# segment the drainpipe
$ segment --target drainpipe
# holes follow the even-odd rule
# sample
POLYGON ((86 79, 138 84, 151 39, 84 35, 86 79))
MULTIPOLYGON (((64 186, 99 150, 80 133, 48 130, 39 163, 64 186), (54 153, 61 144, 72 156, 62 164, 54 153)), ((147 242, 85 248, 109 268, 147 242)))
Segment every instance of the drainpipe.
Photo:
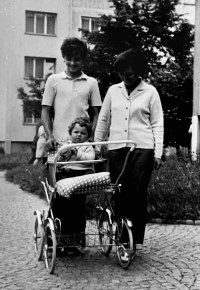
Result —
POLYGON ((200 102, 200 1, 196 0, 195 5, 195 37, 194 58, 194 68, 193 89, 193 106, 192 127, 192 139, 191 143, 192 155, 192 159, 195 160, 197 159, 197 154, 199 150, 199 128, 200 102))

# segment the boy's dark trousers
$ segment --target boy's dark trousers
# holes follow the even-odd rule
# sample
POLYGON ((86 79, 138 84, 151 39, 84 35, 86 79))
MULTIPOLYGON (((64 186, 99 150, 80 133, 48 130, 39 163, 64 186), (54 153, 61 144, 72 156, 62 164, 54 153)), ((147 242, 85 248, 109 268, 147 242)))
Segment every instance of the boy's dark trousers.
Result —
MULTIPOLYGON (((58 196, 52 205, 53 215, 54 213, 54 218, 56 217, 60 219, 61 223, 62 233, 85 233, 86 223, 85 209, 86 203, 86 195, 82 194, 75 194, 70 196, 70 198, 67 198, 62 196, 58 196)), ((58 172, 56 175, 56 179, 57 181, 65 178, 75 177, 87 174, 90 174, 95 173, 91 170, 70 170, 72 171, 66 173, 64 172, 58 172)))
MULTIPOLYGON (((128 218, 133 221, 133 229, 132 227, 134 243, 137 244, 143 244, 146 223, 147 211, 147 190, 150 180, 154 164, 154 149, 136 149, 131 153, 130 153, 126 168, 124 173, 120 179, 118 183, 122 185, 120 191, 116 192, 115 199, 115 206, 116 210, 119 214, 128 218)), ((130 149, 126 147, 115 150, 109 150, 109 166, 111 177, 112 182, 115 182, 122 170, 126 156, 130 149)))

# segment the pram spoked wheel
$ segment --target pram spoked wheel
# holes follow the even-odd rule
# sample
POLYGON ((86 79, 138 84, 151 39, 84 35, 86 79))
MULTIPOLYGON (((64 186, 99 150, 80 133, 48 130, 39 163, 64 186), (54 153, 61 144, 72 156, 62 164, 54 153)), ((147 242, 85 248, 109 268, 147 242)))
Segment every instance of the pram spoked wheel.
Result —
POLYGON ((34 236, 33 236, 35 244, 35 250, 37 257, 37 258, 39 262, 42 258, 43 254, 44 238, 44 226, 38 222, 38 217, 36 217, 34 228, 34 236))
POLYGON ((109 256, 110 253, 112 249, 113 235, 113 230, 112 225, 109 218, 107 211, 102 211, 99 218, 98 222, 99 234, 99 239, 101 247, 102 252, 105 256, 109 256))
POLYGON ((134 254, 133 243, 133 237, 132 232, 126 220, 125 219, 121 219, 121 220, 117 222, 116 227, 116 231, 115 236, 117 248, 117 255, 119 263, 122 268, 127 269, 131 263, 133 254, 134 254))
POLYGON ((50 274, 52 274, 54 270, 55 266, 56 258, 56 248, 57 244, 56 239, 56 235, 54 229, 51 227, 53 227, 53 223, 48 222, 45 228, 44 239, 44 255, 46 268, 47 268, 50 274))

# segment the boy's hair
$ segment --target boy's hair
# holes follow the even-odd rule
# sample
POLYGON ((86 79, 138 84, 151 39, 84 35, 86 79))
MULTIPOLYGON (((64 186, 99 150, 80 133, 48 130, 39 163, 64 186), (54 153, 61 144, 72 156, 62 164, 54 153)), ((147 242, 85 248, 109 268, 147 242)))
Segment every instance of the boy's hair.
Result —
POLYGON ((143 53, 140 49, 136 49, 132 48, 130 49, 125 51, 118 55, 116 60, 113 65, 115 70, 118 72, 125 70, 130 67, 133 69, 138 76, 144 77, 145 72, 147 68, 147 60, 143 53))
POLYGON ((87 44, 83 41, 79 39, 74 37, 75 38, 66 38, 63 42, 60 49, 63 57, 70 57, 75 56, 80 53, 81 57, 84 59, 86 58, 87 54, 87 44))
POLYGON ((77 118, 73 121, 69 127, 69 130, 68 131, 71 136, 72 131, 74 128, 76 124, 77 124, 82 127, 86 127, 88 134, 88 138, 90 138, 92 134, 92 125, 89 119, 90 118, 83 117, 79 117, 77 118))

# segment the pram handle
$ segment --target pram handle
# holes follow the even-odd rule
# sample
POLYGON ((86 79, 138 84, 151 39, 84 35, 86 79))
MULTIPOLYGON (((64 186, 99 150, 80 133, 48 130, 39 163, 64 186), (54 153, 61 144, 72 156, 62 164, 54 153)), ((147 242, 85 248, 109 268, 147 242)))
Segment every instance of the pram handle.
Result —
POLYGON ((82 163, 89 164, 87 163, 92 164, 101 163, 106 161, 106 159, 99 159, 95 160, 90 160, 74 161, 64 161, 66 162, 62 161, 58 161, 57 164, 61 165, 72 164, 84 164, 82 163))
POLYGON ((130 152, 132 152, 135 148, 137 144, 134 141, 130 140, 118 140, 114 141, 109 141, 93 142, 75 143, 65 144, 59 149, 55 156, 53 166, 53 173, 52 171, 53 176, 52 176, 54 184, 55 184, 56 180, 56 168, 57 164, 61 164, 84 163, 95 163, 102 162, 105 160, 92 160, 67 162, 57 162, 58 159, 60 155, 61 150, 69 148, 73 148, 79 146, 91 146, 100 145, 119 144, 125 143, 128 144, 133 144, 130 148, 130 152))
POLYGON ((76 143, 73 143, 65 144, 60 148, 59 149, 57 153, 58 155, 59 151, 60 151, 65 148, 71 148, 79 146, 88 146, 92 145, 91 146, 101 145, 118 144, 124 143, 129 144, 133 144, 133 145, 130 150, 133 151, 137 144, 134 141, 130 140, 117 140, 115 141, 109 141, 93 142, 76 143))
MULTIPOLYGON (((60 153, 63 149, 72 148, 79 146, 90 146, 101 145, 118 144, 124 143, 129 144, 133 144, 133 146, 131 146, 130 151, 132 151, 135 149, 136 145, 136 144, 134 141, 130 140, 120 140, 116 141, 109 141, 93 142, 75 143, 65 144, 60 148, 59 149, 55 156, 54 160, 54 164, 55 166, 57 162, 58 157, 59 159, 60 153)), ((63 162, 59 162, 59 164, 84 163, 93 163, 102 162, 102 160, 85 160, 83 161, 75 161, 63 162)))

